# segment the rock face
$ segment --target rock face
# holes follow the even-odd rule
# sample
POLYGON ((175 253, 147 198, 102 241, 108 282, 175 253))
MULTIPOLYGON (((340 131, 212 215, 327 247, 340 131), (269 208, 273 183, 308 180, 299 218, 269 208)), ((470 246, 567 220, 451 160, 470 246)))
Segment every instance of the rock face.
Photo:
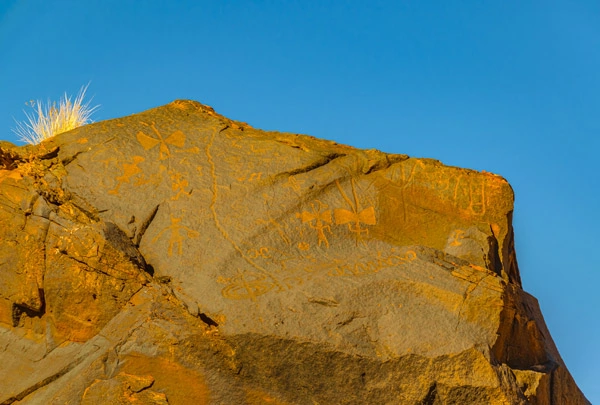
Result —
POLYGON ((564 365, 549 333, 535 299, 522 290, 514 247, 511 220, 514 198, 509 184, 497 175, 444 166, 438 161, 357 149, 301 135, 261 131, 218 115, 211 108, 192 101, 178 101, 129 117, 93 124, 60 135, 32 148, 0 143, 0 404, 554 404, 588 404, 564 365))

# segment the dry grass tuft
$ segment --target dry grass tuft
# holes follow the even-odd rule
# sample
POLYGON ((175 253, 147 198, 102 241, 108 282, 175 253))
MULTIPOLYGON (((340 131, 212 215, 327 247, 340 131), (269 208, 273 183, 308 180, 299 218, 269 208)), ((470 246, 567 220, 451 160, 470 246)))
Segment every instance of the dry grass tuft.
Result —
POLYGON ((35 109, 33 113, 29 114, 25 112, 28 122, 17 122, 17 127, 12 131, 18 136, 21 141, 31 144, 38 144, 46 139, 61 133, 65 132, 92 122, 90 118, 99 106, 90 107, 91 100, 84 103, 82 102, 89 84, 79 89, 81 90, 73 102, 66 92, 57 105, 55 101, 46 105, 39 101, 32 101, 28 104, 35 109))

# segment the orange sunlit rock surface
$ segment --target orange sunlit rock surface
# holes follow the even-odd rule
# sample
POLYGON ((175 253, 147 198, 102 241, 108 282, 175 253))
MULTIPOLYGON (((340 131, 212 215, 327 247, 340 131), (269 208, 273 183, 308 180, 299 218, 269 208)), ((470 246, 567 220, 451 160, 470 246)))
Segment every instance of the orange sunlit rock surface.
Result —
POLYGON ((25 403, 247 404, 466 403, 489 404, 549 403, 587 404, 554 346, 535 299, 522 290, 512 230, 513 191, 501 176, 448 166, 434 160, 358 149, 307 136, 258 130, 220 115, 200 103, 180 99, 168 105, 123 118, 96 123, 59 135, 36 146, 20 147, 0 142, 0 348, 0 403, 25 403))

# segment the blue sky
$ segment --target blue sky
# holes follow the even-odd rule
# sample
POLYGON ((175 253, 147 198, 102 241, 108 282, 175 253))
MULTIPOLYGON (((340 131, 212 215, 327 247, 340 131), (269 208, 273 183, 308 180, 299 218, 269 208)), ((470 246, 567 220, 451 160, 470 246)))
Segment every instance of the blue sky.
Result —
POLYGON ((597 154, 600 147, 600 1, 327 1, 262 1, 0 0, 0 139, 15 141, 13 118, 24 119, 25 102, 32 99, 58 99, 65 91, 72 95, 91 80, 88 92, 102 108, 94 115, 96 121, 128 115, 181 98, 193 99, 212 106, 220 113, 263 129, 305 133, 358 147, 439 159, 446 164, 494 172, 507 177, 516 192, 515 215, 516 247, 525 290, 537 297, 553 338, 577 383, 592 402, 600 402, 600 349, 599 293, 598 234, 600 227, 600 185, 597 154))

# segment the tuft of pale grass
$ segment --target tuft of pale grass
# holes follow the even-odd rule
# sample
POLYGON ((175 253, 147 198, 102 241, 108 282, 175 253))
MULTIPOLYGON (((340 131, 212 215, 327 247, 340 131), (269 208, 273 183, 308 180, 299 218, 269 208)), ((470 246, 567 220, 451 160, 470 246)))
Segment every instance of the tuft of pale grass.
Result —
POLYGON ((16 121, 17 127, 12 130, 21 141, 35 145, 51 137, 59 134, 87 124, 92 122, 91 116, 99 106, 90 107, 91 100, 84 103, 83 100, 89 84, 82 87, 74 101, 65 93, 62 99, 60 99, 58 105, 54 102, 45 105, 39 101, 32 101, 28 103, 34 110, 31 114, 24 111, 27 118, 27 122, 22 122, 16 121))

